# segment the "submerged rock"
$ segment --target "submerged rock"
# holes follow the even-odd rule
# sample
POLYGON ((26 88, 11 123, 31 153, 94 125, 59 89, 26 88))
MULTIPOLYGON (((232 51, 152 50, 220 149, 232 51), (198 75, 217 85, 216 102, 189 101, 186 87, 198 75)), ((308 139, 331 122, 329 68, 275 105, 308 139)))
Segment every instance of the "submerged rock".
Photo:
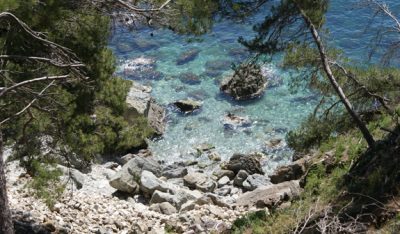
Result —
POLYGON ((260 159, 260 155, 256 153, 246 155, 244 154, 234 154, 226 165, 226 169, 233 171, 236 175, 240 170, 243 170, 250 174, 264 174, 264 173, 261 166, 260 159))
POLYGON ((200 52, 200 50, 196 48, 189 50, 180 54, 176 62, 177 65, 183 65, 192 61, 195 60, 200 52))
POLYGON ((127 53, 133 51, 134 49, 130 44, 123 42, 121 42, 117 44, 116 47, 118 52, 121 53, 127 53))
POLYGON ((157 49, 160 45, 156 42, 146 39, 137 39, 133 42, 136 48, 141 51, 144 52, 148 50, 157 49))
POLYGON ((232 63, 231 61, 223 60, 213 60, 211 61, 207 61, 205 65, 205 72, 204 74, 209 77, 213 77, 213 78, 221 76, 223 73, 224 72, 230 70, 232 63))
POLYGON ((187 73, 182 73, 178 76, 180 81, 183 83, 191 85, 196 85, 201 83, 199 76, 191 72, 185 72, 187 73))
POLYGON ((153 58, 143 57, 144 56, 130 60, 126 61, 122 66, 123 75, 132 80, 159 80, 164 78, 164 74, 156 70, 156 66, 155 62, 156 62, 153 58))
POLYGON ((222 81, 220 87, 221 91, 237 100, 246 100, 255 98, 261 96, 265 89, 267 84, 266 80, 263 76, 259 65, 253 64, 243 64, 237 69, 231 77, 228 77, 222 81))
POLYGON ((200 109, 202 105, 202 103, 201 102, 189 99, 185 99, 187 100, 181 100, 174 102, 174 104, 181 112, 185 113, 185 114, 194 112, 196 110, 200 109))
POLYGON ((231 113, 228 113, 223 119, 222 123, 223 123, 225 129, 228 130, 236 130, 240 128, 246 128, 251 127, 252 123, 248 117, 247 116, 245 117, 237 116, 231 113))

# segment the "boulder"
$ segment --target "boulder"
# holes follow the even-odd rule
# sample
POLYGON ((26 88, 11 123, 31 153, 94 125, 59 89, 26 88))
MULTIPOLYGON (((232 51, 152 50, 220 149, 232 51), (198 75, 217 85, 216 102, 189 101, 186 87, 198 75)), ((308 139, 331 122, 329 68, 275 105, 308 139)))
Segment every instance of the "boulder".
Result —
POLYGON ((156 190, 153 194, 150 201, 150 204, 153 204, 167 202, 173 205, 175 208, 180 209, 182 205, 189 201, 199 199, 202 195, 202 194, 198 192, 184 189, 178 189, 173 191, 173 194, 159 191, 156 190))
POLYGON ((288 165, 280 167, 274 171, 274 172, 270 177, 271 182, 275 184, 281 183, 287 181, 300 179, 306 172, 306 161, 305 159, 301 159, 299 160, 294 162, 288 165))
POLYGON ((202 173, 201 173, 193 172, 195 173, 190 173, 183 178, 184 180, 184 185, 192 189, 197 189, 204 192, 211 192, 217 187, 215 182, 206 175, 202 173))
POLYGON ((196 85, 201 83, 199 76, 191 72, 185 72, 187 73, 182 73, 178 76, 180 81, 183 83, 191 85, 196 85))
POLYGON ((258 174, 252 174, 254 175, 249 175, 246 179, 242 184, 243 188, 249 191, 251 191, 263 186, 266 186, 271 184, 270 180, 266 176, 258 174))
POLYGON ((168 215, 170 215, 176 213, 177 213, 177 209, 174 206, 167 202, 162 202, 164 203, 160 203, 159 206, 161 213, 168 215))
POLYGON ((219 169, 215 171, 214 170, 213 175, 218 179, 219 179, 225 176, 229 177, 229 179, 233 179, 235 177, 235 173, 233 171, 227 170, 219 169))
POLYGON ((180 111, 186 114, 189 113, 191 113, 201 108, 202 104, 201 102, 190 99, 185 99, 187 100, 181 100, 174 102, 174 104, 179 110, 180 111))
POLYGON ((187 168, 181 167, 168 167, 164 169, 162 173, 162 176, 166 177, 167 179, 178 178, 184 177, 184 176, 188 174, 188 172, 187 168))
POLYGON ((280 205, 282 202, 287 201, 299 196, 301 192, 301 189, 299 185, 299 181, 289 181, 278 184, 261 187, 253 191, 247 192, 238 197, 236 201, 236 206, 246 206, 250 207, 252 206, 256 206, 260 208, 264 207, 273 208, 280 205))
POLYGON ((244 170, 248 173, 251 174, 264 174, 264 173, 261 166, 260 159, 260 155, 256 153, 246 155, 244 154, 235 154, 230 158, 229 162, 225 165, 226 169, 233 171, 236 175, 240 170, 244 170))
POLYGON ((234 73, 232 76, 228 77, 222 81, 220 87, 221 91, 237 100, 246 100, 256 98, 262 95, 267 85, 267 81, 263 76, 259 65, 253 64, 242 64, 234 73))
POLYGON ((234 179, 234 185, 239 186, 237 187, 242 187, 243 183, 247 178, 249 174, 244 170, 240 170, 236 175, 234 179))
POLYGON ((191 49, 180 54, 176 62, 177 65, 183 65, 192 61, 195 60, 200 52, 200 50, 195 48, 196 49, 191 49))
POLYGON ((245 117, 237 116, 231 113, 228 113, 223 119, 222 124, 223 122, 224 129, 228 130, 232 130, 243 129, 251 127, 252 123, 247 116, 245 117))
POLYGON ((160 176, 161 172, 161 166, 154 160, 150 158, 135 157, 129 161, 110 179, 109 184, 114 188, 120 191, 134 194, 139 192, 139 182, 141 175, 144 170, 151 172, 156 176, 160 176))
POLYGON ((149 171, 143 170, 141 174, 140 181, 140 189, 143 193, 145 196, 150 197, 153 193, 154 191, 158 190, 164 192, 168 191, 168 190, 171 186, 169 185, 165 182, 156 177, 153 173, 149 171))
POLYGON ((219 188, 225 186, 223 185, 227 185, 230 181, 229 177, 227 176, 225 176, 221 178, 218 180, 218 186, 219 188))

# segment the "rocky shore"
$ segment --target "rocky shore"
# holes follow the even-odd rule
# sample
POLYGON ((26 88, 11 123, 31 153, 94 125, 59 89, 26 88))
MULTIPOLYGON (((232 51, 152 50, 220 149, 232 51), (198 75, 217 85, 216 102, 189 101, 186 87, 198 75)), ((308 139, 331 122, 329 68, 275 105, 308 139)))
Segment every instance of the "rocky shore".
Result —
MULTIPOLYGON (((26 185, 31 179, 22 169, 16 161, 12 161, 7 164, 8 191, 14 218, 33 233, 164 233, 168 232, 185 233, 228 233, 234 221, 248 212, 263 209, 275 208, 298 196, 301 192, 300 180, 306 171, 307 159, 302 158, 285 167, 279 168, 273 175, 265 175, 260 160, 266 156, 262 153, 240 154, 233 154, 228 161, 222 161, 212 145, 202 144, 195 149, 199 155, 214 163, 205 166, 199 161, 184 161, 178 162, 158 161, 149 150, 142 150, 135 154, 128 154, 113 161, 92 165, 90 170, 85 174, 75 169, 58 166, 63 172, 63 178, 66 188, 61 198, 51 209, 41 200, 34 198, 26 185)), ((165 110, 154 101, 150 94, 152 88, 133 83, 127 99, 129 109, 127 115, 143 115, 148 118, 151 126, 156 129, 159 135, 165 131, 165 110)), ((224 124, 231 128, 241 128, 248 126, 247 119, 229 114, 224 124)), ((269 148, 279 147, 281 141, 269 142, 269 148)), ((178 108, 183 108, 176 104, 178 108)))
POLYGON ((48 231, 43 233, 163 233, 169 230, 179 233, 228 233, 233 221, 251 211, 276 207, 299 195, 301 191, 299 180, 304 171, 296 168, 304 167, 305 160, 301 160, 278 170, 275 174, 269 177, 265 175, 259 174, 256 155, 235 155, 232 160, 222 163, 223 168, 228 168, 232 170, 218 168, 210 175, 204 173, 194 165, 175 164, 167 166, 159 164, 150 157, 143 157, 143 155, 128 155, 131 159, 123 166, 113 163, 92 166, 91 172, 85 174, 73 169, 68 169, 60 166, 64 172, 64 182, 68 185, 61 199, 50 210, 42 201, 32 197, 30 192, 25 185, 32 179, 24 173, 16 161, 8 163, 7 169, 8 187, 10 198, 10 203, 15 217, 20 221, 34 225, 40 225, 48 231), (270 178, 274 178, 281 183, 272 184, 270 178), (125 178, 131 183, 123 183, 125 178), (135 171, 140 174, 129 173, 135 171))

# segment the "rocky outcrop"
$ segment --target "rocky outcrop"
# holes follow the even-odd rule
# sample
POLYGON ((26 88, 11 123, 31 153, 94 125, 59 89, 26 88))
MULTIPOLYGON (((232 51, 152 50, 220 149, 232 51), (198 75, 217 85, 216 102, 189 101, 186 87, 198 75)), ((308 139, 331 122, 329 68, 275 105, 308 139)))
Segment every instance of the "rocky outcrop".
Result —
POLYGON ((161 172, 161 166, 154 160, 150 158, 135 157, 127 163, 116 173, 112 177, 109 182, 112 187, 120 191, 134 194, 139 192, 140 184, 140 180, 142 172, 146 170, 147 171, 152 172, 155 176, 160 176, 161 172))
POLYGON ((306 159, 301 159, 299 160, 294 162, 288 165, 280 167, 277 169, 275 171, 270 177, 271 182, 275 184, 281 183, 287 181, 300 179, 306 172, 306 166, 307 163, 306 159))
POLYGON ((264 78, 261 71, 260 66, 253 64, 244 64, 237 68, 232 76, 227 78, 222 81, 220 87, 221 91, 237 100, 245 100, 252 99, 258 97, 262 95, 266 87, 267 83, 266 79, 264 78))
POLYGON ((181 100, 174 102, 174 106, 176 106, 179 110, 180 111, 186 114, 194 112, 195 110, 199 110, 201 108, 202 104, 201 102, 190 99, 184 99, 186 100, 181 100))
POLYGON ((271 208, 275 207, 279 205, 283 202, 299 196, 301 192, 301 189, 299 185, 299 181, 289 181, 275 185, 271 185, 259 188, 253 191, 244 193, 243 195, 239 196, 236 202, 236 205, 241 206, 255 206, 260 208, 263 207, 267 207, 271 208))
POLYGON ((200 50, 195 48, 196 49, 191 49, 180 54, 176 62, 177 65, 183 65, 192 61, 195 60, 200 52, 200 50))
POLYGON ((235 154, 231 157, 229 161, 225 166, 225 168, 232 171, 236 174, 241 170, 243 170, 250 174, 264 174, 264 173, 261 166, 260 159, 261 155, 260 155, 256 153, 246 155, 244 154, 235 154))
POLYGON ((165 108, 156 103, 156 101, 152 98, 151 98, 147 109, 145 112, 145 117, 146 115, 149 124, 155 131, 158 135, 162 135, 165 131, 166 125, 166 120, 165 122, 166 117, 166 113, 165 108))
POLYGON ((125 115, 128 121, 133 117, 138 115, 142 115, 146 117, 150 126, 156 131, 156 133, 160 135, 164 133, 166 125, 165 120, 166 116, 166 112, 164 108, 158 104, 156 102, 151 96, 152 87, 141 85, 135 82, 132 82, 132 85, 128 93, 126 100, 128 107, 125 115))

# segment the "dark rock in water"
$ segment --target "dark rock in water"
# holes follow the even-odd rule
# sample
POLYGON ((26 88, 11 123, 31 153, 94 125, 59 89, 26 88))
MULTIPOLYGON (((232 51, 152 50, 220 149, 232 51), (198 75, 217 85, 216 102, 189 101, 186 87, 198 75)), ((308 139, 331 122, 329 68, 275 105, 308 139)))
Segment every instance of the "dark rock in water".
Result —
POLYGON ((150 41, 146 39, 136 39, 134 42, 135 47, 139 50, 143 52, 147 51, 148 50, 157 49, 159 46, 159 44, 153 41, 150 41))
POLYGON ((234 154, 226 165, 226 169, 233 171, 236 175, 240 170, 244 170, 250 174, 264 174, 264 173, 261 166, 260 160, 261 156, 260 155, 256 153, 246 155, 244 154, 234 154))
POLYGON ((122 43, 118 43, 116 46, 118 52, 123 53, 127 53, 133 51, 134 49, 131 45, 127 43, 121 42, 122 43))
POLYGON ((185 83, 186 84, 192 85, 196 85, 201 83, 199 76, 191 72, 185 72, 187 73, 182 73, 178 76, 181 82, 185 83))
POLYGON ((260 66, 253 64, 242 64, 234 73, 231 77, 227 77, 227 78, 223 80, 220 87, 221 91, 237 100, 246 100, 255 98, 261 96, 265 89, 267 84, 266 80, 263 76, 261 72, 260 66))
POLYGON ((181 112, 186 113, 190 113, 201 108, 202 104, 203 103, 194 100, 188 99, 184 100, 180 100, 175 102, 174 104, 181 112))
POLYGON ((176 62, 177 65, 183 65, 196 59, 201 50, 198 49, 192 49, 190 50, 185 52, 179 55, 179 56, 176 62))

